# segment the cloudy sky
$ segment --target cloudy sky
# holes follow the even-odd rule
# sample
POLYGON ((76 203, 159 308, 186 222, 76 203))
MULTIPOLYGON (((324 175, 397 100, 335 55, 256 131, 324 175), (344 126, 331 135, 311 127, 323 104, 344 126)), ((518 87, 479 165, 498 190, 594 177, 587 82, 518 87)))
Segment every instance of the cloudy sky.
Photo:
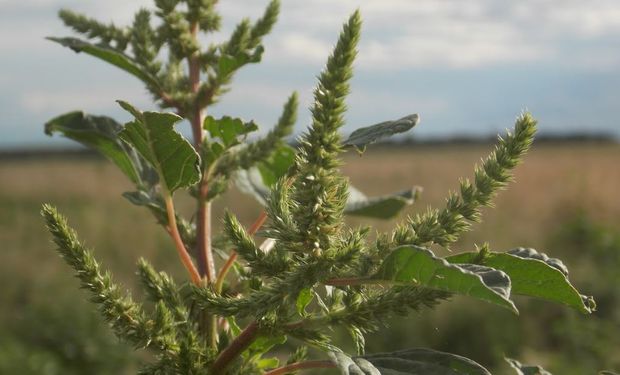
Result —
MULTIPOLYGON (((620 134, 620 3, 616 0, 524 0, 512 2, 489 0, 337 0, 283 0, 280 22, 265 42, 266 52, 262 63, 246 67, 235 79, 233 89, 211 112, 216 115, 229 114, 257 121, 267 127, 274 123, 287 96, 296 89, 302 97, 302 112, 298 125, 299 133, 309 122, 308 110, 313 86, 343 22, 354 9, 360 8, 364 19, 363 34, 349 101, 348 123, 344 131, 417 112, 423 120, 414 131, 419 137, 439 137, 455 135, 486 135, 507 129, 521 109, 528 109, 539 119, 541 132, 550 133, 583 132, 620 134)), ((42 133, 42 125, 47 119, 70 110, 81 109, 94 114, 107 114, 123 122, 129 118, 115 105, 115 99, 124 99, 145 110, 154 109, 140 83, 132 77, 86 55, 79 55, 43 39, 47 36, 72 36, 55 15, 60 8, 67 8, 119 24, 129 23, 136 9, 150 5, 150 1, 108 0, 0 0, 0 149, 28 146, 65 146, 61 140, 47 138, 42 133)), ((222 0, 220 7, 224 20, 223 31, 213 38, 223 39, 243 16, 257 18, 268 0, 222 0)))

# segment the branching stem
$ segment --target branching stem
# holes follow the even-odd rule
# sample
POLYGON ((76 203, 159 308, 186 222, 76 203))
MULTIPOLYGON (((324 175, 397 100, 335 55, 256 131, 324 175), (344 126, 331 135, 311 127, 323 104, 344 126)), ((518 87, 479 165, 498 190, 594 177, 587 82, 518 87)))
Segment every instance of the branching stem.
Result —
POLYGON ((325 360, 313 360, 307 361, 294 363, 269 371, 262 375, 281 375, 289 373, 300 370, 320 368, 335 368, 336 366, 333 362, 325 360))

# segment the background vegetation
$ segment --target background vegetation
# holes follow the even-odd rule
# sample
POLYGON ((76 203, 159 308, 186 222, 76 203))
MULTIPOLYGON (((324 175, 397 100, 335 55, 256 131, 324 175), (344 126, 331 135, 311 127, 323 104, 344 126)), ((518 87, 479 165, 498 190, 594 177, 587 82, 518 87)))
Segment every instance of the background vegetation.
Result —
MULTIPOLYGON (((542 365, 555 374, 586 374, 602 368, 620 370, 620 338, 615 333, 620 325, 620 201, 618 194, 620 183, 620 145, 608 142, 584 143, 558 143, 536 144, 516 171, 516 182, 496 200, 497 209, 485 209, 482 223, 452 247, 456 250, 470 250, 484 239, 496 250, 505 250, 516 244, 537 249, 561 258, 572 272, 571 279, 583 292, 595 295, 599 310, 588 318, 566 308, 537 301, 521 301, 522 320, 492 305, 482 307, 463 298, 454 304, 446 304, 435 310, 389 323, 393 328, 367 340, 369 353, 414 346, 426 346, 467 356, 500 373, 510 373, 502 359, 504 355, 542 365)), ((118 374, 131 373, 137 360, 149 359, 116 341, 79 290, 70 272, 53 250, 39 214, 41 202, 48 202, 57 206, 120 282, 132 289, 136 286, 135 263, 139 257, 149 258, 155 267, 183 276, 171 243, 147 212, 128 203, 119 194, 130 189, 129 183, 111 164, 100 158, 80 156, 12 159, 0 158, 0 283, 0 374, 118 374)), ((442 145, 374 146, 361 158, 354 151, 346 155, 344 171, 356 186, 371 194, 397 190, 408 185, 422 185, 425 192, 409 212, 424 211, 429 204, 440 206, 448 190, 458 188, 458 178, 491 149, 491 145, 469 144, 442 145)), ((261 211, 252 199, 233 191, 216 204, 214 211, 218 217, 225 207, 231 207, 245 225, 250 223, 261 211)), ((390 228, 393 223, 378 221, 372 223, 379 230, 390 228)), ((179 207, 191 215, 189 202, 178 201, 179 207)))

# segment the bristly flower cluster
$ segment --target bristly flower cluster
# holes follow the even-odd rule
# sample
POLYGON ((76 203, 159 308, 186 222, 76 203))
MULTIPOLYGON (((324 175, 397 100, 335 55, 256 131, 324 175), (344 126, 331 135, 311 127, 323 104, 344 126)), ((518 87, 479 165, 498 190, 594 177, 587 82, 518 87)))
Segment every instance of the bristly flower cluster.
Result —
POLYGON ((356 10, 346 22, 315 88, 311 124, 295 151, 282 140, 291 133, 297 117, 297 94, 291 94, 275 127, 262 138, 250 143, 244 140, 258 125, 238 118, 206 116, 204 110, 226 91, 236 71, 246 64, 259 62, 263 51, 261 41, 275 23, 280 2, 272 0, 261 18, 254 22, 244 18, 225 42, 202 48, 197 33, 217 31, 221 23, 213 0, 155 0, 156 11, 140 10, 129 27, 106 25, 66 10, 59 14, 66 24, 89 39, 49 38, 63 45, 111 63, 142 80, 161 108, 173 108, 176 113, 142 112, 123 101, 119 104, 136 118, 124 126, 107 117, 71 112, 46 123, 47 134, 58 133, 98 150, 116 164, 136 185, 136 191, 123 194, 131 203, 148 208, 169 234, 192 283, 176 284, 166 273, 155 271, 146 260, 139 260, 138 273, 150 302, 146 307, 134 302, 101 268, 55 209, 45 204, 42 212, 59 251, 119 338, 155 352, 155 360, 143 368, 142 374, 288 374, 305 369, 338 367, 346 374, 394 370, 413 360, 420 369, 473 369, 471 373, 486 374, 485 369, 471 361, 445 353, 415 350, 384 355, 379 363, 374 356, 348 358, 330 337, 333 327, 345 327, 350 334, 360 355, 364 352, 365 334, 379 329, 387 317, 432 307, 454 294, 463 294, 516 311, 511 291, 568 305, 587 313, 594 309, 593 301, 581 295, 570 284, 566 274, 558 271, 559 261, 528 248, 500 254, 486 249, 439 258, 428 247, 432 245, 447 247, 480 218, 480 207, 491 205, 492 197, 511 180, 511 172, 531 145, 537 122, 526 112, 517 118, 514 131, 500 140, 491 155, 475 168, 473 181, 462 179, 459 193, 451 193, 444 208, 410 217, 392 232, 380 234, 375 242, 367 239, 369 228, 350 229, 344 223, 345 213, 387 218, 414 201, 412 191, 371 199, 351 187, 340 171, 340 153, 351 144, 361 149, 380 138, 408 130, 420 120, 417 114, 357 130, 354 141, 342 141, 340 135, 361 26, 360 14, 356 10), (225 213, 223 235, 212 236, 210 202, 225 192, 231 182, 266 206, 256 222, 247 230, 231 212, 225 213), (173 193, 185 189, 196 199, 196 215, 188 221, 175 212, 173 193), (283 365, 268 353, 291 337, 300 343, 283 365), (173 129, 182 116, 190 121, 194 138, 191 144, 173 129), (307 344, 329 353, 331 360, 306 360, 307 344), (156 27, 150 22, 153 14, 162 21, 156 27), (258 243, 254 236, 259 232, 264 242, 258 243), (167 53, 168 62, 159 60, 167 53))

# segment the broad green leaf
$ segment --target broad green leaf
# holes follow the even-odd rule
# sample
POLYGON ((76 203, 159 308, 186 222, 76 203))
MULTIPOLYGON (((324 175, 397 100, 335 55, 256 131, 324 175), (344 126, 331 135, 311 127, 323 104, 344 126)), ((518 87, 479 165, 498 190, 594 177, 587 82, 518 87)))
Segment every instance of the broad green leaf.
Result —
POLYGON ((358 216, 371 217, 381 219, 389 219, 394 217, 408 205, 412 204, 418 199, 421 188, 417 187, 388 195, 369 198, 353 186, 349 186, 349 195, 345 209, 346 213, 353 216, 358 216))
POLYGON ((370 277, 371 281, 401 284, 413 284, 478 298, 510 309, 517 313, 516 307, 510 299, 511 281, 506 273, 489 267, 471 264, 452 264, 444 259, 435 256, 430 250, 416 246, 401 246, 392 251, 385 259, 379 268, 376 274, 370 277))
MULTIPOLYGON (((490 372, 479 364, 470 359, 458 355, 422 348, 416 348, 387 353, 380 353, 353 358, 357 363, 360 359, 364 359, 373 365, 376 369, 378 374, 385 375, 491 375, 490 372)), ((372 372, 361 372, 361 374, 375 374, 372 372)), ((356 374, 353 372, 343 372, 343 374, 356 374)))
POLYGON ((157 170, 164 189, 170 193, 181 187, 188 187, 196 183, 200 180, 199 156, 188 141, 175 131, 173 127, 182 118, 172 113, 146 112, 140 112, 127 103, 119 101, 120 105, 136 117, 134 121, 128 123, 120 134, 121 139, 134 147, 140 155, 149 162, 157 170))
POLYGON ((289 169, 293 165, 295 158, 295 150, 287 145, 281 145, 265 160, 258 163, 257 167, 261 175, 263 183, 268 186, 271 187, 281 178, 285 176, 289 169))
POLYGON ((56 132, 60 133, 66 137, 98 151, 118 166, 121 171, 135 184, 140 185, 145 171, 141 161, 128 145, 118 138, 123 126, 111 118, 104 116, 95 116, 89 115, 77 111, 64 114, 53 119, 45 124, 45 133, 51 135, 56 132))
MULTIPOLYGON (((413 189, 378 197, 367 197, 357 189, 350 185, 349 188, 349 196, 345 209, 345 214, 383 219, 388 219, 394 217, 407 205, 413 204, 421 189, 415 186, 413 189)), ((247 170, 239 170, 235 172, 233 180, 238 189, 242 192, 252 196, 262 205, 266 205, 266 200, 269 195, 269 189, 264 181, 264 177, 258 168, 251 168, 247 170)))
POLYGON ((306 314, 305 309, 312 300, 314 295, 314 292, 309 288, 305 288, 300 291, 297 297, 296 302, 296 307, 297 311, 300 316, 305 316, 306 314))
POLYGON ((77 38, 69 37, 62 38, 52 37, 48 37, 47 39, 58 43, 66 47, 70 48, 77 53, 82 52, 103 60, 122 69, 138 78, 149 86, 160 87, 157 79, 143 69, 135 60, 121 52, 104 45, 96 45, 77 38))
POLYGON ((258 126, 252 121, 246 123, 242 120, 238 118, 234 118, 227 116, 217 119, 211 116, 207 116, 204 121, 203 124, 204 129, 208 131, 211 137, 216 138, 216 137, 221 139, 227 148, 239 143, 237 139, 240 136, 244 136, 253 131, 257 130, 258 126))
POLYGON ((537 366, 523 365, 519 361, 509 358, 505 358, 506 362, 508 362, 512 368, 516 371, 517 375, 553 375, 541 367, 537 366))
POLYGON ((583 296, 573 287, 568 279, 568 272, 565 266, 559 259, 549 258, 544 254, 531 249, 518 248, 505 253, 488 253, 481 258, 477 252, 469 252, 455 255, 445 258, 452 263, 476 263, 503 271, 509 276, 512 282, 512 293, 534 297, 567 305, 577 309, 584 313, 590 313, 595 310, 595 303, 591 297, 583 296))
POLYGON ((411 129, 418 124, 420 118, 418 114, 412 114, 398 120, 381 122, 377 124, 355 130, 343 143, 344 146, 353 146, 361 150, 367 145, 375 142, 383 138, 391 136, 399 133, 403 133, 411 129))

